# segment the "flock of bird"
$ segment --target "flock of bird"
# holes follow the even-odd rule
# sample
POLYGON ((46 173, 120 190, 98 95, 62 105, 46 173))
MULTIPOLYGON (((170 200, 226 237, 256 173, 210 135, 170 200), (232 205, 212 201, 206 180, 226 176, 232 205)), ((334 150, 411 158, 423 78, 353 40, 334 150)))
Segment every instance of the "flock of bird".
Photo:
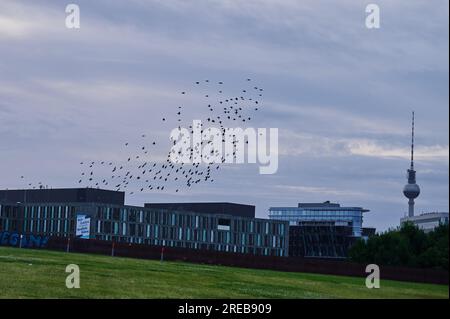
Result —
MULTIPOLYGON (((214 182, 213 172, 219 170, 227 154, 223 154, 209 145, 210 155, 205 157, 207 163, 181 162, 171 160, 171 153, 175 152, 176 147, 172 147, 163 160, 156 160, 158 142, 145 134, 141 134, 138 138, 123 142, 122 146, 125 157, 118 161, 84 161, 79 163, 81 170, 77 184, 84 187, 113 189, 119 191, 124 191, 131 195, 139 192, 154 191, 164 191, 174 186, 176 194, 184 188, 190 188, 197 184, 207 182, 214 182), (218 162, 216 156, 221 156, 218 162)), ((194 82, 195 92, 201 91, 204 107, 201 120, 203 127, 197 127, 201 133, 205 132, 204 123, 209 127, 220 129, 224 138, 227 127, 236 127, 250 121, 262 105, 263 89, 253 84, 251 79, 244 79, 244 88, 231 94, 223 81, 215 82, 208 80, 194 82)), ((161 122, 168 126, 174 124, 180 130, 186 126, 193 135, 192 118, 188 107, 179 106, 171 113, 161 117, 161 122)), ((196 145, 185 145, 183 149, 188 152, 191 160, 194 153, 204 148, 206 144, 212 144, 212 139, 202 141, 196 145)), ((30 183, 27 185, 34 188, 43 188, 44 184, 40 182, 36 184, 30 183)), ((182 91, 182 96, 188 96, 190 92, 182 91)), ((171 144, 175 146, 178 142, 173 140, 171 144)), ((234 145, 243 141, 234 140, 234 145)), ((168 132, 174 128, 168 127, 168 132)), ((236 157, 235 150, 232 155, 236 157)))

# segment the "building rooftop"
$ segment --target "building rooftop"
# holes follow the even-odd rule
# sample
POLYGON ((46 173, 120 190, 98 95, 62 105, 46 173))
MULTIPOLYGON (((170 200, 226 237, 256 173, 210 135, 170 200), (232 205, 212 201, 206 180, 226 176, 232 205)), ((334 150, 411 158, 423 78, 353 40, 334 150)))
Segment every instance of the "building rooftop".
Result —
POLYGON ((255 217, 255 206, 251 205, 233 203, 225 202, 188 202, 182 203, 146 203, 144 207, 151 208, 157 208, 169 210, 184 211, 189 211, 198 213, 213 214, 220 214, 253 218, 255 217))
POLYGON ((269 211, 278 210, 288 210, 293 211, 304 210, 327 211, 334 211, 332 210, 338 211, 351 210, 356 211, 369 212, 370 210, 362 208, 363 207, 348 207, 342 206, 339 204, 327 202, 323 202, 325 203, 299 203, 297 207, 271 207, 270 206, 269 211))
POLYGON ((449 217, 449 213, 447 212, 430 212, 426 213, 423 213, 419 215, 411 216, 406 216, 402 218, 401 217, 401 221, 406 221, 411 220, 409 221, 417 220, 421 220, 437 218, 442 218, 449 217))
POLYGON ((300 208, 304 208, 321 207, 340 207, 340 204, 336 203, 331 203, 330 201, 326 201, 322 203, 298 203, 298 207, 300 208))
POLYGON ((60 189, 26 189, 4 190, 0 190, 0 203, 76 203, 78 202, 85 203, 89 202, 96 203, 123 205, 125 196, 124 192, 115 191, 91 188, 62 188, 60 189))

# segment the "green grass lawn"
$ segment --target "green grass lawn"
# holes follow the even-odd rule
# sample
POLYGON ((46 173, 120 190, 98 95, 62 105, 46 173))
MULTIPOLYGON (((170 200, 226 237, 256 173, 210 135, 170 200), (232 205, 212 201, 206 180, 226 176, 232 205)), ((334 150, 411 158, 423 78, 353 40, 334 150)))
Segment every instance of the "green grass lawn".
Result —
POLYGON ((366 289, 364 278, 259 270, 178 262, 165 262, 124 258, 116 258, 105 256, 0 247, 0 298, 449 298, 448 286, 391 281, 381 279, 381 289, 366 289), (80 268, 81 289, 68 289, 65 285, 66 274, 65 269, 68 264, 77 264, 80 268))

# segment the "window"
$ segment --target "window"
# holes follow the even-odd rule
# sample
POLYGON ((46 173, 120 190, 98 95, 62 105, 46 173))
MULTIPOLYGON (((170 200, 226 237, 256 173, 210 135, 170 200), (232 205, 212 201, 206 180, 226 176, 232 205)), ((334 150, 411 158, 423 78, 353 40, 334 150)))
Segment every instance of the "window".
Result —
POLYGON ((217 229, 223 231, 230 231, 231 227, 230 226, 230 220, 220 219, 219 220, 218 224, 217 229))

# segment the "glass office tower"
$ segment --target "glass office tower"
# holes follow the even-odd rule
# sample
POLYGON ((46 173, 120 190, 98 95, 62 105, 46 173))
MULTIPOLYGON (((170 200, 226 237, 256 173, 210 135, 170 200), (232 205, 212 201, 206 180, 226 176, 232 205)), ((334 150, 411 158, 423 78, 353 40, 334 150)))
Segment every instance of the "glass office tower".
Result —
POLYGON ((290 226, 298 225, 305 222, 320 222, 333 223, 334 226, 347 226, 352 228, 352 236, 357 237, 361 237, 362 233, 363 213, 370 211, 359 207, 341 207, 340 204, 327 202, 321 203, 299 203, 297 207, 271 207, 269 211, 269 218, 272 220, 277 220, 288 221, 290 226))
POLYGON ((289 223, 289 255, 295 257, 336 258, 347 258, 348 252, 352 245, 360 238, 367 238, 375 233, 375 229, 371 228, 362 228, 363 218, 363 213, 369 211, 360 207, 342 207, 338 204, 327 201, 323 203, 299 203, 297 207, 272 207, 269 211, 269 219, 284 221, 289 223))

